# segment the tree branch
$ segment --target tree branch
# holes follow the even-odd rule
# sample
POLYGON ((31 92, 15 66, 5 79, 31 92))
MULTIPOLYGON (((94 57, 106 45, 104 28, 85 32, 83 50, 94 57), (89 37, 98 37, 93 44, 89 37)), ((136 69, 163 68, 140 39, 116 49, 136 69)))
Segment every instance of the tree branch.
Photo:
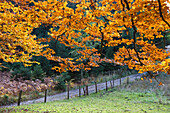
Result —
POLYGON ((170 27, 170 24, 164 19, 161 8, 162 7, 161 4, 160 0, 158 0, 159 8, 160 17, 161 17, 164 22, 170 27))
MULTIPOLYGON (((141 61, 141 57, 140 59, 139 54, 137 50, 136 43, 136 34, 137 30, 134 24, 133 16, 134 15, 130 14, 131 18, 131 20, 133 31, 133 36, 134 44, 133 42, 134 49, 136 53, 138 59, 142 67, 142 65, 144 65, 141 61)), ((128 10, 130 10, 129 5, 127 1, 128 0, 124 0, 124 1, 126 4, 128 10)))
MULTIPOLYGON (((137 32, 136 28, 134 24, 133 16, 134 15, 130 14, 131 17, 132 27, 134 31, 133 30, 133 34, 134 44, 133 42, 135 52, 136 52, 138 60, 139 60, 141 66, 144 65, 145 65, 145 64, 141 62, 141 58, 139 56, 136 46, 136 32, 137 32)), ((127 1, 128 0, 124 0, 125 4, 126 3, 128 11, 129 9, 130 11, 129 5, 127 1)), ((149 71, 146 72, 152 77, 154 77, 154 75, 149 71)), ((155 80, 159 83, 156 78, 155 80)))
POLYGON ((101 28, 100 31, 102 35, 101 44, 100 54, 102 54, 104 44, 103 43, 104 38, 104 34, 105 33, 101 32, 101 28))

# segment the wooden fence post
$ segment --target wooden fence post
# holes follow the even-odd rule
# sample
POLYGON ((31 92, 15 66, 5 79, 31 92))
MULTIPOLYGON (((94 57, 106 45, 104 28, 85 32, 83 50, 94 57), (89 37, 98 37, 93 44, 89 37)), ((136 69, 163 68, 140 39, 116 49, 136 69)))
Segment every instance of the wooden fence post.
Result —
POLYGON ((86 94, 86 92, 84 87, 83 86, 84 97, 86 94))
POLYGON ((106 92, 108 90, 107 81, 106 79, 106 92))
POLYGON ((120 79, 120 87, 121 85, 121 77, 120 79))
POLYGON ((48 102, 47 101, 47 90, 48 92, 47 88, 45 91, 45 94, 44 103, 48 102))
POLYGON ((113 88, 111 80, 110 81, 111 88, 113 88))
POLYGON ((68 83, 67 88, 67 99, 69 99, 69 87, 70 87, 68 83))
POLYGON ((86 85, 86 95, 89 95, 88 90, 88 85, 86 85))
POLYGON ((81 86, 79 86, 79 97, 81 97, 81 86))
POLYGON ((127 77, 127 84, 129 84, 129 77, 127 77))
POLYGON ((16 105, 20 106, 21 99, 22 91, 23 90, 20 90, 18 98, 18 104, 16 105))
POLYGON ((95 82, 95 84, 96 94, 98 92, 97 89, 97 82, 95 82))

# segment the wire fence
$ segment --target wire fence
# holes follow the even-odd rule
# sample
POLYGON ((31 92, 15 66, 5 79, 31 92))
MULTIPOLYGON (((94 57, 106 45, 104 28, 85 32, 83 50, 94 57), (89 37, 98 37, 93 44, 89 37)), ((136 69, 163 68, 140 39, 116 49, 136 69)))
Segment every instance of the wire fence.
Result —
MULTIPOLYGON (((80 85, 75 89, 71 89, 71 88, 70 84, 67 84, 66 92, 65 92, 58 94, 50 96, 48 96, 48 90, 45 90, 44 97, 39 100, 38 98, 36 102, 41 102, 42 104, 42 102, 46 103, 48 100, 49 98, 49 101, 60 100, 65 99, 69 99, 75 97, 87 96, 92 93, 98 93, 99 90, 106 90, 106 91, 110 88, 114 88, 116 86, 121 86, 123 84, 129 84, 130 82, 135 80, 136 79, 140 78, 142 74, 136 74, 132 75, 118 79, 108 80, 106 78, 105 82, 101 83, 99 83, 96 81, 95 80, 94 85, 88 84, 81 86, 80 85), (45 101, 42 101, 43 100, 45 101)), ((21 105, 22 97, 21 99, 22 93, 22 91, 20 91, 18 95, 18 101, 17 106, 20 106, 21 105)), ((28 104, 30 103, 26 103, 24 104, 28 104)), ((33 103, 36 101, 32 102, 33 103)))

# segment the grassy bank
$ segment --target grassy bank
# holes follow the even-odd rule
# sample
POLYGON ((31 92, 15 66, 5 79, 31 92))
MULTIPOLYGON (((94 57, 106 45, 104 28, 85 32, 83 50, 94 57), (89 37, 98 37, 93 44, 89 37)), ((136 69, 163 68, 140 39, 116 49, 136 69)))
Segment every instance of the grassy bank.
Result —
POLYGON ((117 112, 118 113, 129 112, 144 113, 142 112, 153 113, 151 112, 160 113, 166 113, 170 112, 170 105, 168 102, 160 103, 155 93, 144 93, 134 92, 130 92, 119 90, 120 91, 114 90, 109 90, 108 92, 102 91, 97 94, 91 94, 90 96, 78 98, 74 98, 70 100, 54 101, 55 102, 42 103, 29 105, 19 106, 21 107, 6 108, 0 109, 0 112, 7 113, 26 113, 24 112, 31 113, 37 112, 48 113, 53 113, 51 112, 60 113, 91 113, 89 112, 96 113, 113 113, 117 112))
MULTIPOLYGON (((157 82, 153 79, 152 83, 147 79, 143 81, 139 80, 139 79, 135 81, 128 84, 125 84, 120 87, 119 86, 106 92, 107 91, 101 91, 96 94, 90 94, 90 96, 83 97, 79 97, 68 100, 55 101, 46 103, 33 104, 29 105, 25 105, 18 107, 6 108, 2 108, 0 109, 0 113, 21 113, 32 113, 36 112, 45 113, 121 113, 125 112, 136 113, 169 113, 170 111, 170 75, 162 74, 156 79, 163 82, 164 84, 163 86, 159 86, 157 82)), ((124 82, 127 80, 123 81, 124 82)))

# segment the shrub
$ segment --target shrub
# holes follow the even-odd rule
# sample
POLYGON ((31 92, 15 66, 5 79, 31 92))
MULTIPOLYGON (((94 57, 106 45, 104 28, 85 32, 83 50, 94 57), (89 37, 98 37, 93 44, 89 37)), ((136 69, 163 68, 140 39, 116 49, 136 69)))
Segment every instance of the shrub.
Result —
POLYGON ((64 77, 58 77, 57 82, 58 80, 58 83, 55 87, 56 90, 61 90, 65 91, 66 89, 66 85, 64 81, 64 77))
POLYGON ((44 78, 46 74, 43 70, 41 66, 42 65, 35 65, 33 68, 33 70, 31 74, 31 77, 33 80, 38 79, 43 80, 43 78, 44 78))
POLYGON ((0 106, 4 105, 8 105, 12 103, 16 103, 17 101, 17 97, 11 96, 13 97, 6 95, 4 95, 0 97, 0 106))
POLYGON ((66 89, 66 80, 67 82, 71 80, 71 76, 67 73, 69 72, 65 72, 61 74, 57 79, 58 84, 57 84, 55 88, 56 90, 60 90, 65 91, 66 89))
POLYGON ((13 72, 12 73, 13 77, 17 78, 21 78, 21 77, 25 80, 29 80, 31 77, 31 72, 30 68, 26 67, 21 66, 23 67, 18 66, 18 68, 14 68, 13 72))

